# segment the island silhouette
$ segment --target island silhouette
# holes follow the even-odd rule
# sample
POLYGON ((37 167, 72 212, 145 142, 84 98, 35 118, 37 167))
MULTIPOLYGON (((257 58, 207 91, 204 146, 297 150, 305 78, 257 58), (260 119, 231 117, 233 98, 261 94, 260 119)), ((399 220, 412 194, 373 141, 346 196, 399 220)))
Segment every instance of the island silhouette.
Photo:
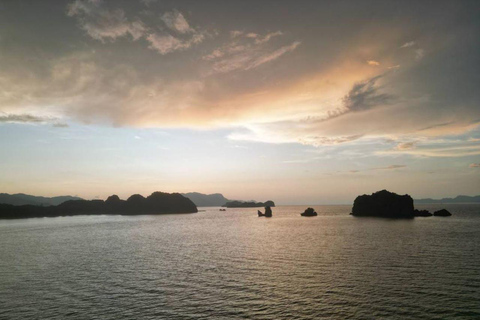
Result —
POLYGON ((446 216, 451 216, 451 213, 444 209, 431 213, 427 210, 419 210, 414 208, 414 199, 409 195, 400 195, 386 190, 382 190, 369 195, 365 194, 357 197, 354 202, 351 215, 362 217, 368 216, 369 217, 398 218, 403 218, 410 219, 415 217, 446 216))
POLYGON ((245 201, 230 201, 226 203, 223 207, 232 208, 243 208, 262 207, 275 207, 275 203, 273 201, 269 200, 265 202, 245 201))
POLYGON ((104 200, 69 200, 58 205, 54 206, 23 205, 17 206, 6 204, 0 204, 0 219, 14 219, 23 218, 46 217, 71 216, 78 215, 132 215, 155 214, 192 213, 198 212, 197 208, 191 200, 178 193, 154 192, 147 197, 137 194, 132 195, 126 200, 121 200, 117 195, 113 195, 104 200))

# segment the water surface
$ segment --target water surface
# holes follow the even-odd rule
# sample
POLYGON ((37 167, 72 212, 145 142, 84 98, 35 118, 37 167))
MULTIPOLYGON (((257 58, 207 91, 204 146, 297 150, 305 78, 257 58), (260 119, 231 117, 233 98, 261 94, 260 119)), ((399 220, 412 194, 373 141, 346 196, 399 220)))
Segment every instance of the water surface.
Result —
POLYGON ((307 207, 284 206, 273 209, 274 218, 258 218, 255 208, 221 211, 217 208, 203 208, 196 214, 145 216, 84 216, 0 221, 0 318, 13 319, 39 318, 64 319, 147 319, 250 318, 261 319, 304 318, 363 319, 382 318, 405 319, 480 319, 480 205, 422 205, 417 207, 433 210, 444 206, 455 215, 448 218, 434 217, 409 220, 393 220, 373 218, 356 218, 348 215, 352 206, 316 206, 319 217, 302 217, 298 214, 307 207))

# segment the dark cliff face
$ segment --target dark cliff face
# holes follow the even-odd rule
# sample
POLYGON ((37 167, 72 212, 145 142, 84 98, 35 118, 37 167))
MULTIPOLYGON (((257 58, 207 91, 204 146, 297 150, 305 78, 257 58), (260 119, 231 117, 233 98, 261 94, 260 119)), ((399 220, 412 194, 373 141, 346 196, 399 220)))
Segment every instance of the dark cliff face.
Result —
POLYGON ((73 200, 67 201, 57 206, 44 207, 27 205, 23 206, 17 206, 0 204, 0 219, 30 218, 35 217, 49 217, 79 215, 119 214, 128 215, 155 214, 180 213, 194 213, 198 211, 194 203, 189 199, 178 193, 169 194, 169 193, 155 192, 146 198, 137 194, 130 197, 125 201, 114 195, 109 197, 106 201, 100 200, 73 200))
POLYGON ((383 190, 372 194, 373 195, 365 195, 359 196, 355 199, 352 211, 352 215, 357 216, 367 216, 391 218, 414 218, 414 212, 413 199, 408 195, 398 195, 387 190, 383 190))

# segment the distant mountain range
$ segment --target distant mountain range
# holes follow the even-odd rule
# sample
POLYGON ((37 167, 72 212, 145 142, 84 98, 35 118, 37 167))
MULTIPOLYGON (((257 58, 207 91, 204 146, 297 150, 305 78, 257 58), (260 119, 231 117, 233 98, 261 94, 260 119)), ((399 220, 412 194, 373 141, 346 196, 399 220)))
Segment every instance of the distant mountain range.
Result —
POLYGON ((67 196, 45 197, 29 195, 21 193, 15 194, 0 193, 0 203, 13 205, 17 206, 22 205, 50 206, 55 206, 70 200, 83 200, 82 198, 71 196, 67 196))
POLYGON ((432 198, 422 199, 416 199, 413 201, 417 204, 421 204, 426 203, 424 204, 439 203, 480 203, 480 195, 476 196, 468 196, 460 195, 454 198, 430 199, 432 198))
POLYGON ((218 206, 222 206, 226 204, 229 200, 225 198, 222 194, 218 193, 212 194, 204 194, 196 192, 189 192, 191 193, 187 193, 181 194, 184 196, 188 198, 198 207, 218 206))

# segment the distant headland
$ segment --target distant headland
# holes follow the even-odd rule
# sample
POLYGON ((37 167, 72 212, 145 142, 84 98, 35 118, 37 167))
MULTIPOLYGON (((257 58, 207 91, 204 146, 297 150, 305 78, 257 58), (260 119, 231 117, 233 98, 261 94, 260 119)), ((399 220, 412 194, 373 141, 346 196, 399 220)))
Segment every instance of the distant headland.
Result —
POLYGON ((244 208, 263 207, 275 207, 275 203, 273 201, 269 200, 265 202, 245 201, 230 201, 226 203, 223 207, 232 208, 244 208))
POLYGON ((23 205, 17 206, 6 204, 0 204, 0 219, 11 219, 41 217, 52 217, 82 215, 132 215, 155 214, 190 213, 194 213, 198 212, 197 208, 191 200, 178 193, 171 193, 155 192, 146 198, 139 194, 135 194, 131 196, 126 200, 121 200, 117 195, 113 195, 104 200, 69 200, 58 205, 54 206, 23 205))
POLYGON ((430 199, 432 198, 420 199, 416 199, 413 201, 417 204, 425 204, 446 203, 480 203, 480 195, 476 196, 471 196, 459 195, 454 198, 430 199))

